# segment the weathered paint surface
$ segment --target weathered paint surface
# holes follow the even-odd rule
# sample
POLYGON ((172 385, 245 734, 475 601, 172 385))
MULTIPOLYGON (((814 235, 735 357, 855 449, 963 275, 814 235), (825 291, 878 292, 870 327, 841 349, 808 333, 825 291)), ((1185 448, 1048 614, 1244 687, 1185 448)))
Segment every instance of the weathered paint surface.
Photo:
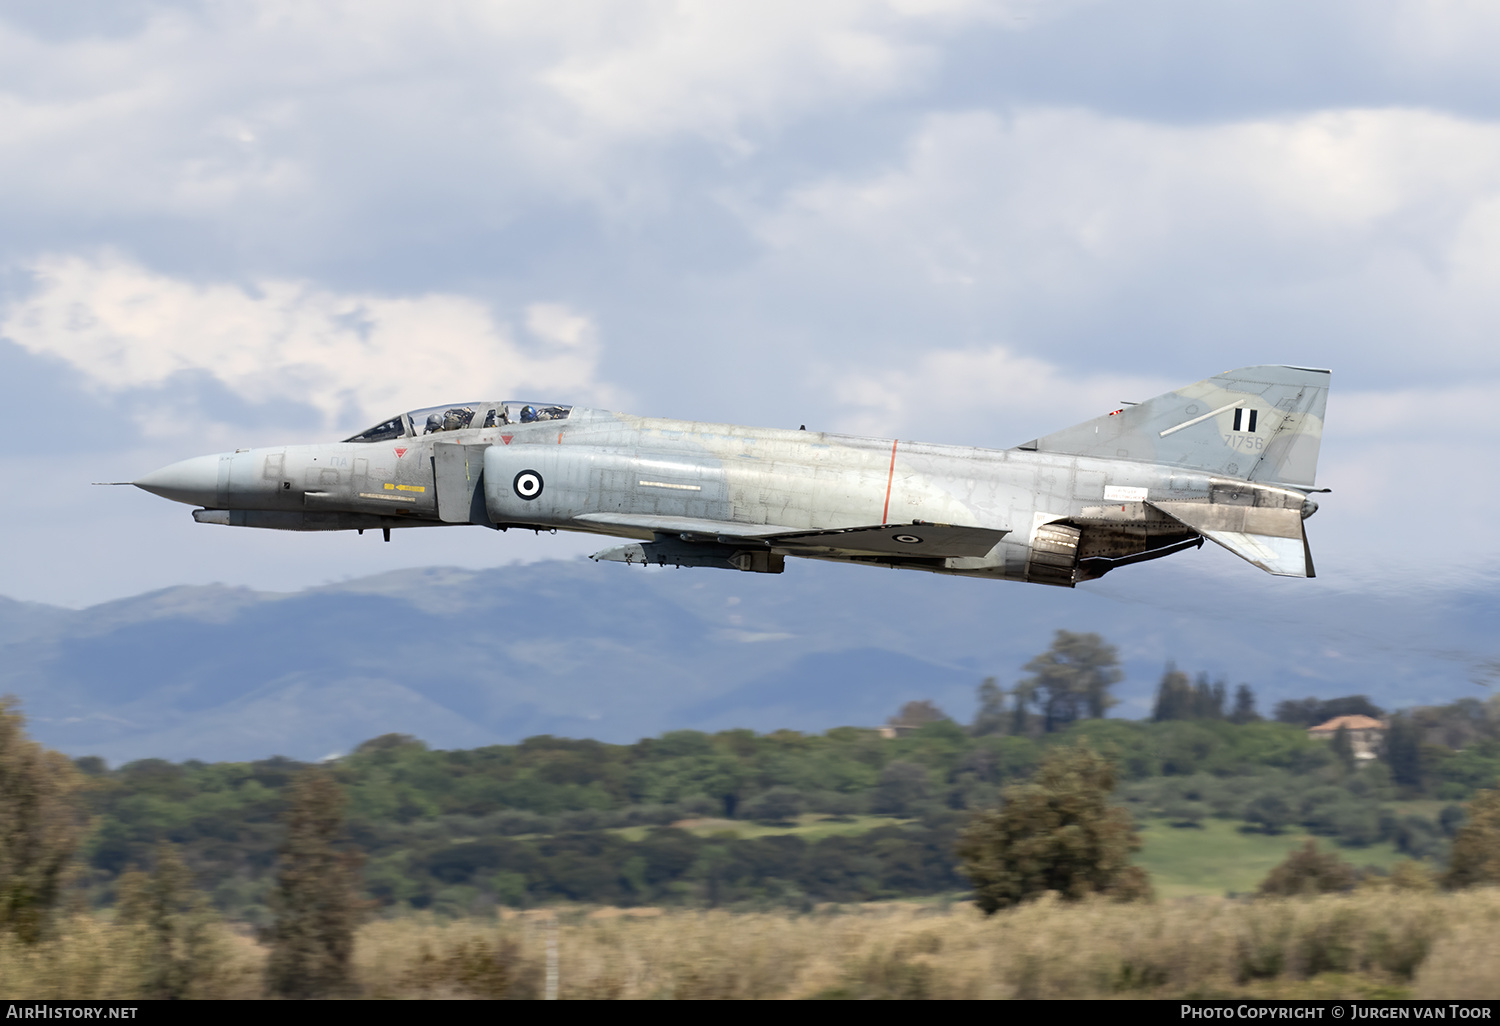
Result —
POLYGON ((1301 521, 1317 507, 1311 501, 1329 374, 1304 368, 1256 367, 1229 372, 1018 447, 1001 450, 642 417, 584 408, 544 407, 555 419, 480 427, 522 404, 483 403, 447 410, 447 430, 406 418, 401 437, 249 450, 183 461, 134 483, 163 496, 205 507, 194 515, 204 522, 302 531, 462 524, 582 531, 636 540, 595 557, 777 572, 788 555, 1070 586, 1121 566, 1213 540, 1269 572, 1297 577, 1313 574, 1301 521))

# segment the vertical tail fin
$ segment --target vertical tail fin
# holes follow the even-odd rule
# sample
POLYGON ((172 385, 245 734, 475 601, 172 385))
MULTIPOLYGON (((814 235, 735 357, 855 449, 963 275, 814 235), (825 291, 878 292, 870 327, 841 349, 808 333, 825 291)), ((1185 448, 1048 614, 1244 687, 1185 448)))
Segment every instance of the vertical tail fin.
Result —
POLYGON ((1036 439, 1020 448, 1074 455, 1130 459, 1200 470, 1217 476, 1306 487, 1314 485, 1330 376, 1327 370, 1269 365, 1232 370, 1103 417, 1036 439))

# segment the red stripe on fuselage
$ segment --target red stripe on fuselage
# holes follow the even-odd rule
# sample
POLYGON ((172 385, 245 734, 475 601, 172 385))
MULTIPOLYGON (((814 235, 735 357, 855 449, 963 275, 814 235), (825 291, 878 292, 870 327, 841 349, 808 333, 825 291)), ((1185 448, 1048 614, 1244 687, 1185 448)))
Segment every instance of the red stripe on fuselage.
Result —
POLYGON ((899 441, 893 440, 887 488, 881 522, 883 524, 888 523, 888 516, 890 497, 892 489, 897 446, 899 441))

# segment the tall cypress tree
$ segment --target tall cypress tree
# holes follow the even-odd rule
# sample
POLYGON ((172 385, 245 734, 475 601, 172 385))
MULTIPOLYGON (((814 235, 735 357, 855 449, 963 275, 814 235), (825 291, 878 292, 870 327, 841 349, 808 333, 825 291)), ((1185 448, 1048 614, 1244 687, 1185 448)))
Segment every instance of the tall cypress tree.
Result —
POLYGON ((86 821, 76 795, 83 780, 66 757, 29 739, 24 732, 24 718, 12 709, 13 699, 0 697, 0 929, 8 930, 23 942, 34 943, 40 939, 55 905, 59 902, 86 821))
POLYGON ((1236 689, 1233 710, 1230 717, 1231 722, 1238 724, 1256 722, 1261 719, 1255 708, 1255 694, 1248 684, 1241 683, 1236 689))
POLYGON ((203 895, 194 888, 192 875, 170 842, 159 842, 151 874, 133 871, 121 875, 116 910, 116 921, 122 924, 139 924, 143 933, 144 996, 154 999, 177 999, 206 996, 203 990, 222 968, 226 956, 210 929, 215 917, 203 895))
POLYGON ((1191 717, 1192 687, 1186 674, 1176 669, 1174 664, 1169 662, 1160 681, 1153 713, 1153 719, 1159 722, 1186 719, 1191 717))
POLYGON ((1391 716, 1384 741, 1385 754, 1394 783, 1410 789, 1419 790, 1422 786, 1421 742, 1420 729, 1404 713, 1391 716))
POLYGON ((1004 733, 1007 723, 1007 716, 1004 705, 1006 693, 998 684, 995 678, 989 676, 979 685, 977 693, 979 706, 970 730, 971 736, 982 736, 1004 733))
POLYGON ((351 966, 354 933, 365 904, 359 896, 359 854, 341 848, 344 797, 341 787, 326 770, 314 769, 303 772, 290 786, 290 804, 286 817, 287 837, 279 852, 280 866, 277 884, 270 898, 275 920, 270 932, 272 948, 267 967, 267 991, 287 998, 350 997, 353 990, 351 966))
POLYGON ((1356 758, 1351 736, 1349 731, 1345 725, 1341 724, 1337 729, 1332 740, 1332 751, 1347 771, 1352 771, 1356 764, 1356 758))
POLYGON ((1200 673, 1193 689, 1192 702, 1192 719, 1224 719, 1225 686, 1222 681, 1211 683, 1206 673, 1200 673))

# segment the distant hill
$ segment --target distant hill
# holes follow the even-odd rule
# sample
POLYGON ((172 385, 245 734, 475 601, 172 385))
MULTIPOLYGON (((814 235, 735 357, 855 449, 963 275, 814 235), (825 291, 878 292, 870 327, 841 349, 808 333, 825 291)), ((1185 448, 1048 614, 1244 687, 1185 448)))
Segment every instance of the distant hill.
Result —
POLYGON ((879 723, 907 698, 930 698, 961 721, 972 715, 974 686, 991 674, 1008 687, 1058 628, 1098 631, 1119 647, 1128 674, 1115 715, 1144 716, 1165 661, 1255 687, 1263 713, 1279 698, 1358 692, 1390 707, 1478 695, 1473 667, 1495 656, 1500 593, 1434 594, 1426 604, 1337 591, 1328 581, 1273 580, 1226 555, 1206 551, 1122 571, 1074 591, 794 561, 781 576, 556 562, 473 571, 442 569, 400 571, 285 595, 218 586, 170 589, 76 611, 0 599, 0 691, 20 696, 35 738, 75 755, 100 754, 113 763, 149 756, 176 759, 320 758, 387 731, 415 734, 436 747, 472 747, 544 733, 626 741, 676 728, 781 727, 818 731, 837 725, 879 723))

